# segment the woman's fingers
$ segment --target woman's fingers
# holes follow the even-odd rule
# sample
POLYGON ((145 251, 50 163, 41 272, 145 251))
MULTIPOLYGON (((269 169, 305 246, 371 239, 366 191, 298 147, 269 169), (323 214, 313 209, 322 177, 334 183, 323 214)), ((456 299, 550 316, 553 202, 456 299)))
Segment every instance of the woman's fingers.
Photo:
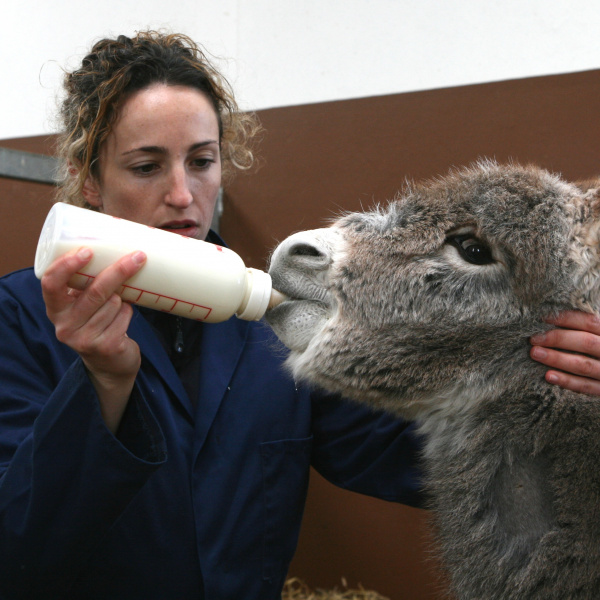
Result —
POLYGON ((47 311, 49 315, 62 311, 67 306, 71 304, 79 294, 68 285, 68 281, 86 265, 92 259, 92 251, 88 248, 80 248, 79 250, 68 253, 58 258, 48 267, 41 280, 42 290, 47 311))
POLYGON ((586 313, 579 311, 564 311, 555 317, 547 320, 548 323, 555 325, 564 329, 569 329, 585 331, 598 335, 600 335, 600 317, 594 314, 586 313))
POLYGON ((534 346, 531 350, 531 357, 535 360, 544 364, 549 367, 567 372, 578 376, 589 377, 600 380, 600 361, 592 357, 560 351, 540 346, 534 346))
POLYGON ((573 391, 593 395, 600 395, 600 336, 600 320, 596 315, 575 311, 567 311, 547 321, 559 327, 538 335, 533 336, 530 340, 533 346, 530 352, 531 358, 551 368, 546 374, 545 379, 551 383, 573 391))
MULTIPOLYGON (((96 350, 102 353, 108 353, 115 349, 107 343, 112 335, 118 340, 125 332, 121 328, 115 329, 115 319, 122 309, 124 303, 118 295, 113 293, 105 302, 93 310, 85 320, 80 320, 81 315, 89 313, 83 311, 65 323, 65 332, 67 336, 71 332, 76 335, 79 341, 77 345, 79 354, 86 354, 96 350), (104 349, 104 345, 109 346, 104 349)), ((62 341, 63 333, 59 324, 56 328, 57 338, 62 341)))
POLYGON ((96 349, 103 354, 107 352, 104 346, 111 343, 118 343, 126 330, 132 311, 122 308, 123 302, 117 295, 123 284, 141 268, 146 258, 144 252, 136 252, 121 258, 98 274, 83 291, 73 289, 68 284, 72 277, 82 269, 92 257, 91 251, 84 248, 59 258, 51 265, 42 279, 42 288, 49 318, 55 325, 57 338, 80 353, 91 354, 96 349), (116 321, 118 315, 122 316, 116 321))
POLYGON ((563 329, 555 329, 533 336, 530 340, 532 345, 550 349, 556 349, 583 354, 595 358, 600 358, 600 335, 586 331, 563 329))
POLYGON ((593 379, 573 375, 560 371, 548 370, 545 375, 545 379, 550 383, 575 392, 596 396, 600 396, 600 381, 593 379))
POLYGON ((551 383, 558 385, 563 388, 579 393, 581 393, 593 396, 600 396, 600 382, 596 380, 573 376, 565 373, 549 371, 546 375, 546 379, 551 383))
POLYGON ((128 279, 138 272, 143 265, 146 259, 146 255, 142 252, 135 252, 120 259, 105 269, 86 287, 85 291, 78 296, 77 301, 77 310, 83 313, 93 313, 100 309, 109 299, 114 294, 120 292, 123 285, 128 279))

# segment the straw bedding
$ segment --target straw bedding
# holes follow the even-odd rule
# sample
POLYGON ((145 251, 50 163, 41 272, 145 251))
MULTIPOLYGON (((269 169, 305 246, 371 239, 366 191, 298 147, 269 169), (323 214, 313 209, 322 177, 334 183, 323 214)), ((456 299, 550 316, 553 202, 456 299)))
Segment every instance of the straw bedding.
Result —
POLYGON ((282 594, 282 600, 390 600, 373 591, 364 590, 360 585, 358 590, 348 589, 346 581, 342 579, 342 589, 325 590, 321 589, 312 590, 301 580, 297 578, 289 578, 286 582, 282 594))

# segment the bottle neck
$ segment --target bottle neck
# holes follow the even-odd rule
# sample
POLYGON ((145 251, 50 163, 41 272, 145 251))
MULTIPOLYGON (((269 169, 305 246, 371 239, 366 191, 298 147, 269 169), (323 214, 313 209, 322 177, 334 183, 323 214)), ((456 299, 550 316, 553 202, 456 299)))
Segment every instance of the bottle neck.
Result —
POLYGON ((246 285, 243 299, 236 314, 238 318, 249 321, 256 321, 261 319, 265 313, 268 307, 271 295, 272 287, 272 283, 270 275, 260 270, 251 268, 247 268, 246 277, 246 285))

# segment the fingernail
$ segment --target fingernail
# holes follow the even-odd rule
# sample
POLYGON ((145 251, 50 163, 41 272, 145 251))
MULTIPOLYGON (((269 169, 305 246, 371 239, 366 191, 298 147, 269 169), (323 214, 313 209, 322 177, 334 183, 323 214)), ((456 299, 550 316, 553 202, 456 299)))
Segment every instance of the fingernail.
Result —
POLYGON ((546 376, 546 380, 551 383, 556 384, 559 382, 559 377, 554 373, 548 373, 546 376))
POLYGON ((92 249, 88 248, 83 247, 85 248, 80 248, 77 253, 77 256, 82 260, 86 260, 90 259, 92 255, 92 249))
POLYGON ((141 251, 137 251, 132 257, 133 261, 137 264, 142 264, 146 259, 146 255, 145 253, 141 251))
POLYGON ((533 358, 544 360, 548 355, 547 351, 543 348, 537 346, 533 348, 532 349, 531 353, 533 358))
POLYGON ((540 334, 536 334, 531 337, 530 339, 530 343, 535 344, 540 344, 544 342, 545 340, 545 334, 541 333, 540 334))

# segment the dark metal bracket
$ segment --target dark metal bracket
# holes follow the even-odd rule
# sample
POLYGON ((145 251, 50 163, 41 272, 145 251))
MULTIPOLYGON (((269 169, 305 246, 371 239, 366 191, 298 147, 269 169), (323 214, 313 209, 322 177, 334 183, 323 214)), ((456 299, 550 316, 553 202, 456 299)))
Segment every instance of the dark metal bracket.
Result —
POLYGON ((0 177, 10 178, 52 185, 56 184, 56 177, 58 166, 58 161, 53 157, 46 155, 21 151, 0 147, 0 177))

